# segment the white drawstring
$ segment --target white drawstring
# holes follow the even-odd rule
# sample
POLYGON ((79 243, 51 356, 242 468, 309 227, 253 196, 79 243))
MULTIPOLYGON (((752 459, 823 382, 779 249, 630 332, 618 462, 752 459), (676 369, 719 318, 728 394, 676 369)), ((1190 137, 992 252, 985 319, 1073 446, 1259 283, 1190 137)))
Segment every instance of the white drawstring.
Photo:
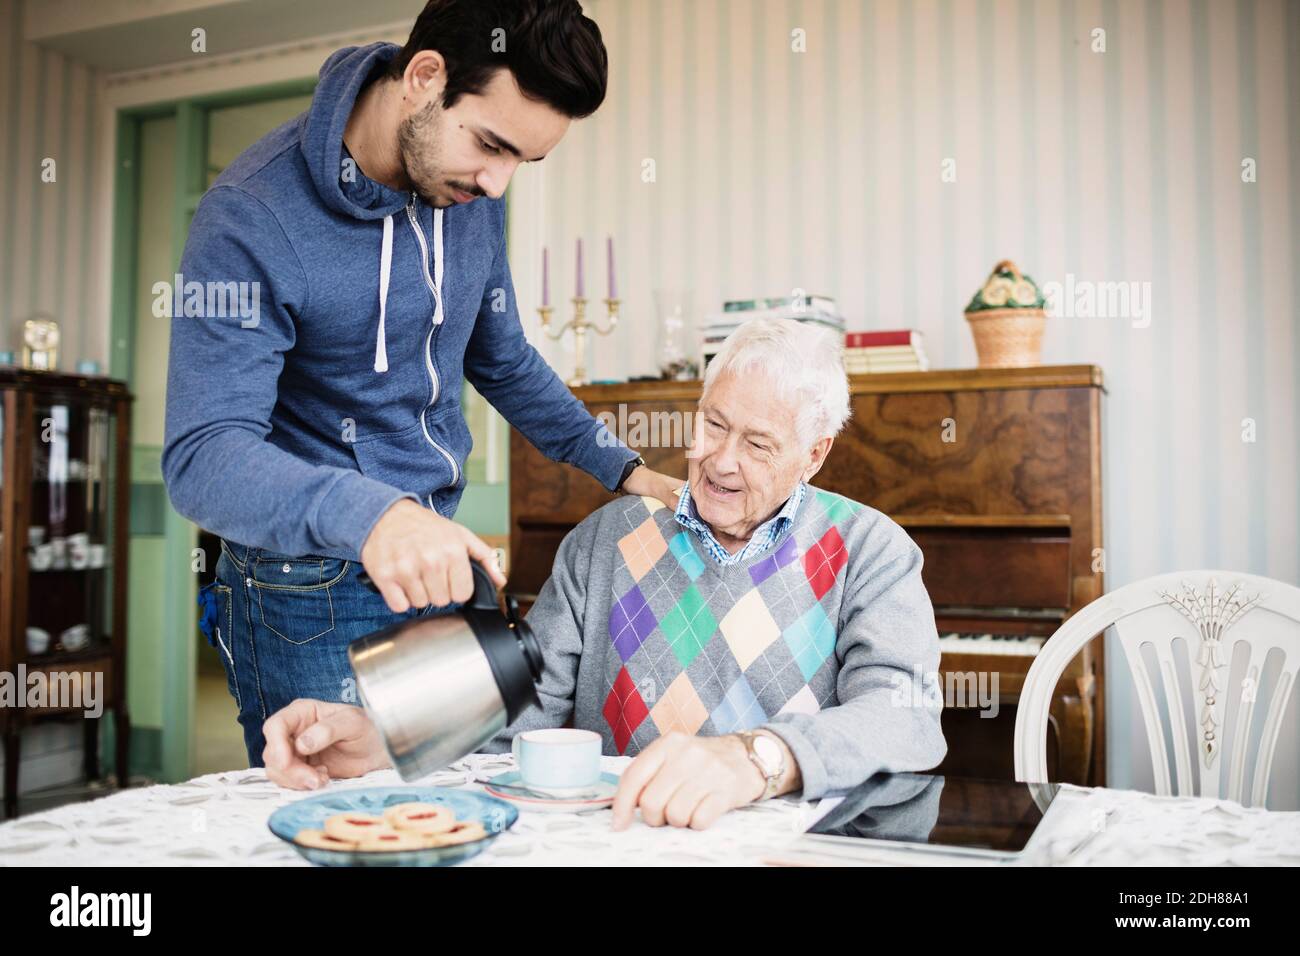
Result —
POLYGON ((385 373, 388 369, 385 326, 386 320, 386 306, 391 268, 393 233, 393 220, 391 215, 384 216, 379 283, 379 320, 376 343, 374 370, 378 373, 385 373))
POLYGON ((442 288, 443 258, 443 209, 435 207, 433 211, 434 271, 434 282, 437 293, 435 306, 434 325, 440 325, 444 318, 442 288))

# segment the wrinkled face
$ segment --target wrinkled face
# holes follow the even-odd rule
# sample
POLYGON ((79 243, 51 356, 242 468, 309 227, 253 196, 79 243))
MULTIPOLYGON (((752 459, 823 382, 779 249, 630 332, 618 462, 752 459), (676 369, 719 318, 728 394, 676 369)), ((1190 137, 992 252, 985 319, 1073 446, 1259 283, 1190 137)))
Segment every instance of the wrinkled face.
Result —
POLYGON ((398 139, 401 160, 412 189, 429 204, 443 208, 482 196, 501 197, 519 163, 540 161, 561 140, 571 119, 544 103, 526 99, 509 70, 499 69, 480 94, 463 94, 451 109, 443 109, 441 102, 446 80, 445 63, 437 51, 423 51, 412 58, 402 80, 404 97, 398 139))
POLYGON ((777 512, 801 480, 809 480, 817 473, 833 441, 826 437, 805 449, 796 432, 796 407, 778 398, 775 389, 763 380, 723 373, 718 377, 700 402, 692 449, 688 454, 688 475, 692 498, 701 517, 712 529, 720 542, 735 553, 752 535, 754 530, 777 512))

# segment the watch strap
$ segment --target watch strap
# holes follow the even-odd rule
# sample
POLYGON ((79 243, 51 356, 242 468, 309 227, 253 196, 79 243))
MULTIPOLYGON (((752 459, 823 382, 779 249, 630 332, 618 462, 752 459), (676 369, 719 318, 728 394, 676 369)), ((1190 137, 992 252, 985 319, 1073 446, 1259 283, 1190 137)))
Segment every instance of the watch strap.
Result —
POLYGON ((617 485, 615 488, 615 493, 620 494, 624 493, 623 487, 625 483, 635 469, 646 464, 642 455, 638 454, 629 460, 625 465, 617 485))

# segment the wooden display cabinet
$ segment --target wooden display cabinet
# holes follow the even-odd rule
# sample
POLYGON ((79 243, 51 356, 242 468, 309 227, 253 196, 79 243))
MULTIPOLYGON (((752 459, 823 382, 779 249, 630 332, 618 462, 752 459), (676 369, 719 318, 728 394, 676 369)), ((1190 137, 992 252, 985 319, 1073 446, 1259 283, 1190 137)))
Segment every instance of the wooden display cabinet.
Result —
POLYGON ((104 378, 0 367, 0 678, 9 682, 9 696, 0 698, 0 731, 4 744, 4 816, 17 815, 21 729, 38 721, 78 719, 84 721, 85 773, 89 779, 99 778, 99 717, 85 716, 90 702, 114 716, 117 779, 122 786, 128 778, 129 723, 126 706, 126 624, 131 397, 124 383, 104 378), (99 697, 92 693, 102 679, 99 697))

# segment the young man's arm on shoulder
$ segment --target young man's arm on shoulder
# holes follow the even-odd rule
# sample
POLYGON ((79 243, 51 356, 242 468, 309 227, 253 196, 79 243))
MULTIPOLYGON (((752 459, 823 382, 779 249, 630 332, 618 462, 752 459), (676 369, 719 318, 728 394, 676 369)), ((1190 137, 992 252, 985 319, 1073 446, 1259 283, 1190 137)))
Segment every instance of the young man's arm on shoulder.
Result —
POLYGON ((243 283, 245 314, 217 316, 179 314, 172 317, 163 473, 172 503, 181 514, 219 536, 292 554, 322 552, 356 559, 374 522, 397 500, 410 496, 351 470, 311 464, 266 442, 285 355, 296 342, 294 316, 307 306, 307 278, 292 246, 271 211, 247 192, 229 186, 211 189, 196 210, 180 268, 185 284, 243 283))

